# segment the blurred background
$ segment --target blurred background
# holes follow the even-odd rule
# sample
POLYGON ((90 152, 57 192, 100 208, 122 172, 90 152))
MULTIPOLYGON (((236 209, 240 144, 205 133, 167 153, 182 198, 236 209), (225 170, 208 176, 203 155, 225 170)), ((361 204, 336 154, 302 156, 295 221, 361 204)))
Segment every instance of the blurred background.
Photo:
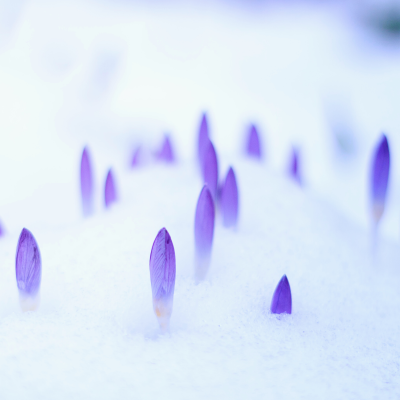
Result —
POLYGON ((55 230, 80 219, 79 166, 82 147, 88 143, 92 153, 99 187, 110 164, 119 175, 129 173, 130 157, 138 144, 152 150, 158 147, 165 133, 170 133, 181 167, 194 159, 197 134, 202 112, 208 113, 212 137, 223 163, 242 156, 245 135, 249 123, 257 123, 262 137, 265 167, 285 176, 292 146, 300 148, 304 190, 322 198, 363 227, 369 226, 368 179, 372 150, 383 132, 388 136, 392 159, 387 210, 382 221, 381 234, 394 241, 400 238, 400 164, 398 159, 400 141, 400 0, 299 1, 225 0, 216 1, 42 0, 0 0, 0 218, 6 231, 18 233, 28 222, 55 230))

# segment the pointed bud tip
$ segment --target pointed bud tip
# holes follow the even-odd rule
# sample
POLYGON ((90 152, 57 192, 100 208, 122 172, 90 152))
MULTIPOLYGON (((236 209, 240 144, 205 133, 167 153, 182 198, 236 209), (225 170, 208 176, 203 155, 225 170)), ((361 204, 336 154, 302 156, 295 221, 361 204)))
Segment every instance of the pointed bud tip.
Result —
POLYGON ((215 217, 215 208, 213 199, 210 191, 207 185, 204 185, 198 199, 195 217, 195 243, 197 256, 201 258, 210 256, 213 240, 215 217))
POLYGON ((117 201, 117 196, 115 184, 114 175, 111 168, 108 171, 106 178, 105 187, 104 197, 105 199, 105 205, 108 209, 113 203, 117 201))
POLYGON ((202 165, 202 169, 203 181, 208 187, 214 199, 216 199, 218 186, 218 160, 214 145, 207 137, 207 147, 203 154, 202 165))
POLYGON ((234 171, 232 167, 230 167, 221 191, 220 201, 222 217, 223 217, 223 223, 225 227, 233 227, 237 225, 238 215, 238 191, 236 177, 234 171))
POLYGON ((20 292, 20 295, 34 297, 39 291, 41 279, 41 258, 39 248, 35 239, 31 232, 27 229, 23 227, 18 241, 16 255, 16 275, 17 285, 20 292))
POLYGON ((259 134, 255 125, 251 124, 249 128, 247 142, 246 151, 249 156, 256 158, 261 159, 261 150, 259 134))
POLYGON ((390 168, 390 155, 389 144, 386 135, 382 134, 381 138, 376 147, 373 156, 372 161, 371 184, 371 192, 372 214, 375 223, 378 223, 384 211, 386 200, 390 168))
POLYGON ((273 296, 270 309, 272 313, 278 314, 285 313, 291 314, 292 308, 292 301, 290 285, 286 275, 283 275, 276 288, 273 296))

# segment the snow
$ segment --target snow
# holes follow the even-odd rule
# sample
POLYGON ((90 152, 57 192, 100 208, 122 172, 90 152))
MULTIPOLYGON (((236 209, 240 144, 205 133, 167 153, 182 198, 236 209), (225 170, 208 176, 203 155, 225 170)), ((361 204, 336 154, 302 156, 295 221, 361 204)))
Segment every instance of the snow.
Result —
POLYGON ((175 4, 153 8, 139 4, 124 4, 32 1, 24 4, 16 26, 1 48, 0 74, 2 114, 0 121, 0 177, 2 184, 0 216, 7 232, 0 242, 0 399, 32 399, 187 398, 367 399, 400 397, 399 360, 400 352, 399 229, 398 147, 400 79, 399 48, 373 38, 345 16, 343 6, 302 4, 248 10, 211 3, 197 9, 175 4), (225 230, 218 214, 210 270, 205 283, 194 282, 194 212, 202 184, 195 158, 198 126, 203 108, 209 110, 211 133, 219 158, 221 180, 233 164, 239 188, 239 224, 236 230, 225 230), (167 227, 175 247, 177 268, 174 303, 169 333, 161 334, 153 311, 148 263, 152 244, 161 227, 167 227), (372 245, 367 206, 369 156, 383 128, 388 134, 393 163, 388 204, 374 251, 372 245), (19 233, 24 225, 34 234, 41 251, 43 265, 40 306, 37 312, 20 312, 13 260, 19 233), (334 99, 353 122, 356 151, 351 156, 337 154, 326 117, 324 98, 334 99), (86 220, 81 217, 78 176, 81 151, 86 143, 90 148, 96 180, 96 213, 86 220), (273 292, 283 274, 287 274, 292 290, 293 314, 277 316, 268 313, 273 292), (266 157, 262 164, 246 158, 242 152, 246 123, 259 123, 266 157), (286 176, 292 142, 301 145, 305 186, 300 187, 286 176), (165 131, 169 130, 178 161, 173 165, 151 162, 151 153, 160 146, 165 131), (106 211, 102 200, 107 168, 113 167, 120 201, 106 211), (139 142, 147 149, 147 164, 129 171, 131 153, 139 142))

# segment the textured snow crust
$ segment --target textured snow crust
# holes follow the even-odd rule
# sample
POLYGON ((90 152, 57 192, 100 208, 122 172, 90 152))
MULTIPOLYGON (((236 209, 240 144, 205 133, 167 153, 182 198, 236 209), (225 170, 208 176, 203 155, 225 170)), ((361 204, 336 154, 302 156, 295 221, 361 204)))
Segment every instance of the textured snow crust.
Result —
POLYGON ((109 212, 102 212, 56 235, 46 231, 36 232, 43 259, 41 306, 38 312, 21 313, 18 306, 13 264, 15 237, 8 237, 1 241, 1 312, 0 335, 2 361, 0 368, 2 398, 27 398, 42 399, 79 397, 88 399, 125 398, 258 398, 395 398, 400 394, 398 385, 399 335, 398 311, 400 306, 398 246, 382 241, 375 256, 371 253, 370 239, 367 234, 287 179, 272 173, 265 166, 242 160, 235 163, 240 191, 241 216, 237 231, 225 230, 219 219, 216 228, 213 256, 208 279, 199 285, 194 284, 194 210, 201 184, 197 169, 188 163, 171 167, 157 166, 133 172, 119 182, 125 189, 122 201, 109 212), (152 307, 148 262, 152 243, 159 229, 165 225, 170 233, 176 250, 177 270, 174 305, 169 334, 160 335, 152 307), (278 316, 269 313, 269 305, 276 285, 283 274, 287 274, 292 289, 293 314, 278 316))

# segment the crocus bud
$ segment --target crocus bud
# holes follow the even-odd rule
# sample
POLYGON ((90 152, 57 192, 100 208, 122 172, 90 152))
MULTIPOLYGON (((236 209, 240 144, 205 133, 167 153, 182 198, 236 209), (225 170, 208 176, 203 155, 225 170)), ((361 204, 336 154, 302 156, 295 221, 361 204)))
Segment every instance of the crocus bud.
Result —
POLYGON ((271 312, 277 314, 286 313, 291 314, 292 308, 292 304, 291 291, 289 283, 285 274, 281 279, 276 288, 272 299, 271 306, 271 312))
POLYGON ((152 247, 149 264, 150 270, 150 276, 153 300, 153 307, 161 328, 165 331, 168 327, 170 318, 172 311, 176 271, 176 264, 174 247, 170 236, 168 232, 164 227, 158 233, 152 247))
POLYGON ((237 225, 238 215, 238 191, 235 174, 231 166, 228 172, 221 192, 220 203, 221 211, 223 219, 223 223, 225 227, 234 227, 237 225))
POLYGON ((300 186, 302 182, 301 177, 301 175, 299 169, 299 152, 297 148, 293 147, 290 162, 289 169, 289 173, 290 177, 296 181, 300 186))
POLYGON ((114 178, 114 176, 112 172, 112 169, 109 169, 107 175, 105 185, 105 205, 108 209, 112 204, 113 203, 117 201, 117 196, 114 178))
POLYGON ((41 258, 39 249, 36 240, 29 230, 24 228, 21 233, 18 242, 16 254, 16 279, 20 297, 20 303, 23 311, 35 310, 38 306, 39 302, 39 292, 41 280, 41 258))
POLYGON ((209 267, 213 240, 215 215, 214 202, 211 194, 206 184, 200 194, 197 204, 195 218, 195 238, 196 260, 195 275, 197 280, 199 281, 205 278, 209 267))
POLYGON ((209 139, 209 131, 207 118, 207 114, 205 112, 202 116, 202 117, 199 130, 198 141, 198 157, 201 165, 202 163, 203 157, 203 153, 204 153, 207 147, 209 139))
POLYGON ((218 182, 218 165, 217 156, 212 142, 208 139, 208 144, 206 149, 203 154, 202 167, 203 181, 208 187, 214 199, 216 199, 217 194, 218 182))
POLYGON ((163 161, 168 163, 172 163, 176 160, 175 159, 170 139, 168 135, 166 135, 164 139, 162 147, 160 151, 156 154, 156 158, 161 161, 163 161))
POLYGON ((261 151, 259 135, 257 129, 255 125, 251 125, 249 129, 246 150, 248 155, 255 158, 261 159, 261 151))
POLYGON ((390 155, 388 141, 385 135, 382 135, 381 139, 375 150, 372 163, 371 186, 371 192, 372 214, 375 224, 378 223, 384 211, 388 182, 390 167, 390 155))
POLYGON ((4 236, 5 235, 5 231, 3 226, 1 222, 0 223, 0 237, 4 236))
POLYGON ((93 177, 90 159, 89 152, 87 147, 85 147, 82 154, 81 163, 80 175, 81 181, 81 189, 82 201, 83 213, 85 217, 93 213, 93 177))
POLYGON ((141 148, 139 145, 134 152, 132 157, 130 165, 132 169, 140 165, 141 155, 141 148))

